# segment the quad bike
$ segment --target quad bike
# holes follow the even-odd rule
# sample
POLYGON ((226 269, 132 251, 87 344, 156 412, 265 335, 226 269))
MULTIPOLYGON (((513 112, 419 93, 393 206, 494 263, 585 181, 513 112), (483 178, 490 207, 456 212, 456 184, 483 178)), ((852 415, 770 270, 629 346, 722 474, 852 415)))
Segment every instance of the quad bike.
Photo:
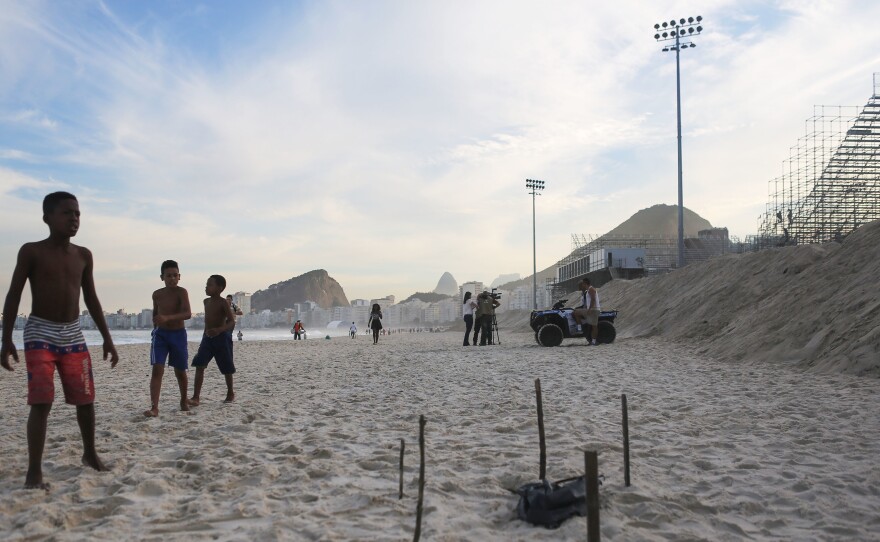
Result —
MULTIPOLYGON (((554 304, 553 309, 533 311, 530 316, 530 327, 535 331, 535 340, 539 345, 547 347, 559 346, 564 338, 581 338, 591 335, 592 326, 584 323, 582 327, 577 325, 573 315, 574 308, 564 307, 567 300, 561 300, 554 304)), ((600 311, 598 322, 598 330, 597 343, 602 344, 609 344, 613 342, 616 336, 616 331, 613 323, 618 314, 616 310, 600 311)))

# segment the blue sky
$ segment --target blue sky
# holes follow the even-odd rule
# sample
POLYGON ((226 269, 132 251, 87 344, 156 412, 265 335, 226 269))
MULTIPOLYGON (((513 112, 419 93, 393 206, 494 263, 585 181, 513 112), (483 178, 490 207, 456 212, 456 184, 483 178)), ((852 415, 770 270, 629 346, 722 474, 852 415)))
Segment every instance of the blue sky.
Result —
POLYGON ((682 56, 685 206, 741 238, 754 233, 768 197, 768 182, 778 175, 814 104, 864 105, 872 90, 872 73, 880 69, 879 1, 793 1, 617 2, 363 2, 1 1, 0 15, 0 282, 8 284, 20 244, 45 237, 39 202, 48 191, 69 190, 80 198, 82 225, 76 240, 95 253, 98 291, 105 309, 135 311, 150 305, 150 293, 161 285, 158 265, 167 258, 179 260, 184 284, 198 299, 208 274, 225 274, 231 290, 253 291, 319 267, 327 270, 354 299, 431 290, 445 270, 459 280, 492 281, 499 273, 531 273, 531 202, 524 179, 544 179, 548 186, 537 202, 537 257, 540 270, 568 253, 571 233, 602 234, 648 205, 677 202, 674 57, 653 40, 654 22, 702 14, 706 30, 682 56))

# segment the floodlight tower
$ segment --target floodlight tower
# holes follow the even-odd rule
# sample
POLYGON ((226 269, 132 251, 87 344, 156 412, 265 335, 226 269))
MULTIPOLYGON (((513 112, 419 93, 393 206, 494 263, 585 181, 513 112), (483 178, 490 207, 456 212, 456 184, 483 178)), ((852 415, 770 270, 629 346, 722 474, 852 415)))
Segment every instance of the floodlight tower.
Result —
POLYGON ((654 24, 655 33, 654 38, 659 42, 674 40, 674 45, 663 46, 662 52, 675 51, 676 57, 677 120, 678 162, 678 268, 685 266, 684 249, 682 165, 681 107, 680 76, 680 50, 696 47, 696 44, 691 41, 691 37, 700 34, 703 29, 701 25, 702 17, 698 16, 654 24))
POLYGON ((533 197, 533 310, 537 310, 537 291, 536 268, 536 247, 535 224, 535 197, 544 189, 545 181, 526 179, 526 188, 532 191, 530 193, 533 197))

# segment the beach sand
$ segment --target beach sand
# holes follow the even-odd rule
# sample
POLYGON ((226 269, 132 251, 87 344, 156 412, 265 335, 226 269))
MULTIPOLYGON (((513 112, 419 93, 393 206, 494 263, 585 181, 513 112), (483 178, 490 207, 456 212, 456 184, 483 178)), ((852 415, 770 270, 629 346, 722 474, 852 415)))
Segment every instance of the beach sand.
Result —
POLYGON ((97 445, 110 472, 99 473, 80 466, 81 445, 73 407, 57 402, 50 417, 43 473, 52 491, 21 490, 26 469, 26 379, 23 363, 0 377, 0 401, 5 406, 0 434, 0 537, 4 540, 410 540, 413 536, 418 486, 418 417, 426 415, 426 488, 422 534, 424 540, 585 540, 585 519, 573 518, 554 531, 532 526, 516 519, 517 498, 510 490, 538 478, 539 458, 534 379, 541 378, 548 449, 548 478, 561 479, 583 472, 583 449, 599 451, 602 537, 607 540, 878 540, 880 529, 880 380, 845 374, 818 374, 787 364, 721 361, 660 337, 620 339, 612 345, 588 347, 583 340, 566 340, 560 348, 537 347, 531 334, 502 331, 500 346, 461 347, 459 333, 403 334, 382 337, 375 347, 370 338, 236 343, 236 403, 224 404, 224 381, 213 364, 208 369, 201 405, 189 413, 178 412, 176 380, 166 373, 158 419, 147 419, 149 371, 148 345, 123 345, 120 364, 113 370, 93 351, 97 392, 97 445), (620 393, 628 395, 633 485, 623 486, 620 393), (406 440, 405 497, 398 501, 399 439, 406 440))

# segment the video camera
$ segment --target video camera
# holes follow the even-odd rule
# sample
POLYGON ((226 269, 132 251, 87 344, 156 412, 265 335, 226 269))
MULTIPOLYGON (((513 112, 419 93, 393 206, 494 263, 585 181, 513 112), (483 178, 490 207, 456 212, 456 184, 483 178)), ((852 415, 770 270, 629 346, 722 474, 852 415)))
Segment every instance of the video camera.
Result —
POLYGON ((502 295, 502 293, 501 292, 497 292, 497 288, 492 288, 491 293, 489 294, 491 298, 495 300, 500 300, 502 295))

